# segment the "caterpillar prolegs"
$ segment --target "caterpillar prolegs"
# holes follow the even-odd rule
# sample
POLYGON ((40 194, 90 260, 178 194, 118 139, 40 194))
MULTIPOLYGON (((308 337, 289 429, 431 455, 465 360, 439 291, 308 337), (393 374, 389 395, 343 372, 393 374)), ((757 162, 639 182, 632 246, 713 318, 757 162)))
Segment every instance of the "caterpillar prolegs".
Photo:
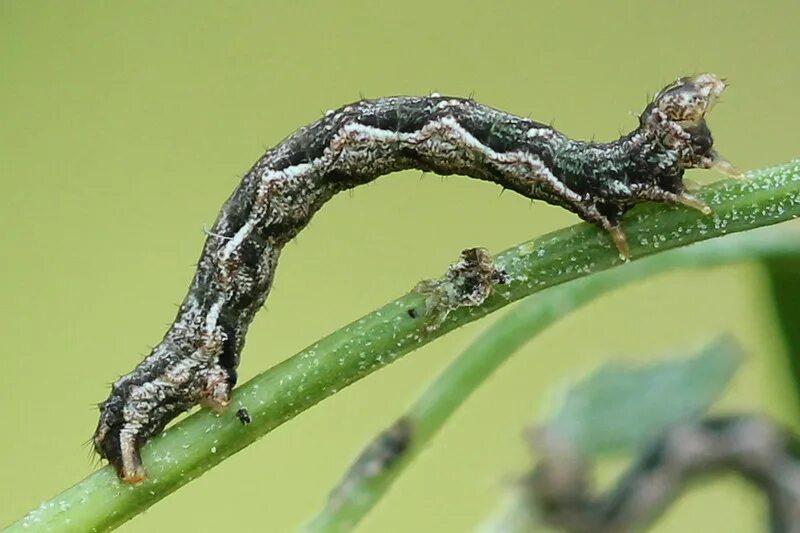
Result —
POLYGON ((282 247, 307 225, 314 213, 336 193, 371 181, 384 174, 413 168, 445 175, 457 174, 493 182, 527 197, 559 205, 609 232, 622 257, 630 255, 620 223, 624 213, 637 202, 651 201, 682 204, 709 214, 709 208, 685 190, 682 178, 686 168, 715 168, 733 175, 737 171, 715 152, 705 118, 726 85, 714 75, 704 74, 680 79, 662 89, 640 114, 638 128, 611 143, 597 143, 572 140, 547 125, 496 110, 468 99, 432 95, 421 97, 399 96, 360 101, 327 113, 321 119, 298 130, 261 156, 225 203, 208 235, 187 295, 165 337, 135 369, 114 382, 109 398, 100 405, 100 418, 93 440, 97 452, 111 463, 124 481, 134 483, 145 478, 139 448, 178 414, 199 403, 221 411, 228 404, 248 326, 268 294, 282 247))

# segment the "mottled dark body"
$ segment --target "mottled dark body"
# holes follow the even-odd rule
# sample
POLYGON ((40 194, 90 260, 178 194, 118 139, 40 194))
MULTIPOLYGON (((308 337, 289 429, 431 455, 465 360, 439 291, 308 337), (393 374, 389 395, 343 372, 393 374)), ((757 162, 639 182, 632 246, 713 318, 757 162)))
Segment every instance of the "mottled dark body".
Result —
POLYGON ((446 175, 459 174, 493 182, 524 195, 568 208, 584 219, 610 231, 623 256, 628 252, 619 223, 624 212, 638 201, 651 200, 682 203, 703 209, 703 205, 685 193, 681 179, 685 168, 721 165, 703 117, 725 85, 710 74, 693 78, 680 80, 660 93, 642 114, 638 129, 616 141, 602 145, 572 140, 545 125, 499 111, 466 99, 442 97, 393 97, 362 101, 331 112, 318 121, 295 132, 259 159, 224 205, 208 237, 188 293, 164 339, 138 367, 114 383, 109 398, 100 405, 101 414, 94 440, 97 451, 112 463, 125 481, 137 482, 145 476, 139 457, 140 446, 181 412, 200 402, 218 410, 225 408, 237 379, 236 369, 249 325, 269 292, 281 248, 307 225, 314 213, 335 194, 391 172, 414 168, 446 175))

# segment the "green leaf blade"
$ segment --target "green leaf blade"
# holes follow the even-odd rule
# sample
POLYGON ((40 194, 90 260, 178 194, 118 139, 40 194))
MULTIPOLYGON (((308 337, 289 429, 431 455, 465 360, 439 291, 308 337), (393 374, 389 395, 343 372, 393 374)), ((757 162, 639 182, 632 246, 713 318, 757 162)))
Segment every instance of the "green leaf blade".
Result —
POLYGON ((574 445, 583 456, 589 457, 632 452, 640 448, 671 425, 702 416, 728 385, 743 357, 741 351, 730 338, 724 337, 714 341, 691 358, 669 359, 642 366, 614 362, 604 364, 568 391, 548 428, 574 445))

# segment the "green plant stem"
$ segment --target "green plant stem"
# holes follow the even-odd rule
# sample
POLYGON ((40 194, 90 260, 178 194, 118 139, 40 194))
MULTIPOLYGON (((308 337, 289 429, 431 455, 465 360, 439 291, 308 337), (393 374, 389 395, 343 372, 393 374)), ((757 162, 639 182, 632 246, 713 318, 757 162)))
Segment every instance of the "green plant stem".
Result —
MULTIPOLYGON (((236 390, 231 411, 218 417, 204 409, 186 418, 151 441, 143 450, 143 459, 150 478, 137 486, 122 485, 109 467, 102 468, 9 526, 9 531, 105 531, 113 529, 309 407, 403 355, 464 324, 471 322, 512 302, 555 285, 620 265, 620 260, 607 235, 587 224, 579 224, 524 243, 498 255, 494 261, 508 273, 509 281, 479 307, 456 309, 435 331, 428 331, 424 312, 412 319, 407 312, 409 308, 424 309, 425 296, 412 292, 359 319, 247 382, 236 390), (249 410, 253 423, 242 425, 233 413, 241 406, 249 410)), ((625 227, 635 259, 665 250, 723 235, 778 223, 800 216, 800 160, 752 173, 750 181, 721 181, 698 194, 715 210, 709 217, 685 208, 650 204, 639 206, 626 216, 625 227)))
MULTIPOLYGON (((752 232, 672 251, 639 261, 624 269, 614 269, 558 286, 526 300, 491 325, 427 387, 421 396, 401 419, 410 430, 411 440, 401 453, 379 469, 370 469, 367 474, 352 467, 324 508, 304 530, 308 533, 349 531, 371 510, 399 476, 457 409, 495 370, 520 348, 552 324, 582 306, 614 290, 636 281, 679 268, 702 268, 742 260, 761 257, 776 260, 800 260, 800 232, 768 230, 752 232)), ((369 445, 358 460, 367 460, 375 445, 369 445)))
POLYGON ((776 318, 775 322, 781 332, 785 350, 786 362, 792 378, 795 400, 795 409, 800 406, 800 304, 800 259, 793 257, 776 257, 763 260, 776 318))

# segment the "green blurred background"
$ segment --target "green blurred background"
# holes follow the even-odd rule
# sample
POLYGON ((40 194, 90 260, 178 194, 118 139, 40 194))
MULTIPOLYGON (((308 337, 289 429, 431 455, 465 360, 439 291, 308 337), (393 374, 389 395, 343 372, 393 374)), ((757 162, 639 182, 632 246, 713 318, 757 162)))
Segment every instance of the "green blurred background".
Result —
MULTIPOLYGON (((796 158, 800 81, 797 35, 800 2, 432 2, 0 2, 0 341, 2 348, 0 375, 0 524, 5 524, 95 469, 87 443, 110 381, 133 367, 160 338, 183 296, 208 225, 237 181, 264 149, 330 108, 367 96, 437 92, 468 96, 507 111, 550 122, 574 137, 609 139, 632 126, 648 95, 679 75, 708 71, 727 77, 732 84, 709 121, 719 149, 744 170, 796 158)), ((519 432, 548 408, 557 385, 611 356, 644 357, 702 343, 720 331, 733 331, 750 355, 722 407, 763 411, 796 428, 798 420, 760 269, 745 265, 702 272, 678 272, 615 294, 554 327, 502 368, 468 403, 362 527, 363 531, 465 531, 484 518, 516 475, 530 464, 519 432)), ((364 313, 410 289, 420 279, 440 274, 462 248, 479 245, 494 251, 577 221, 564 211, 507 194, 488 184, 407 172, 335 198, 285 251, 272 295, 251 330, 240 371, 243 381, 364 313)), ((329 399, 163 501, 122 528, 126 531, 290 530, 312 516, 357 450, 408 405, 434 374, 488 324, 491 318, 453 333, 329 399)), ((762 500, 732 478, 689 493, 654 531, 760 531, 762 500)), ((689 177, 705 183, 719 176, 696 171, 689 177)))

